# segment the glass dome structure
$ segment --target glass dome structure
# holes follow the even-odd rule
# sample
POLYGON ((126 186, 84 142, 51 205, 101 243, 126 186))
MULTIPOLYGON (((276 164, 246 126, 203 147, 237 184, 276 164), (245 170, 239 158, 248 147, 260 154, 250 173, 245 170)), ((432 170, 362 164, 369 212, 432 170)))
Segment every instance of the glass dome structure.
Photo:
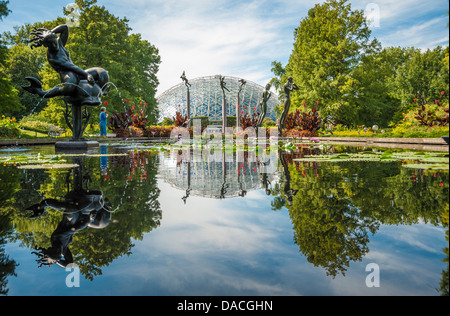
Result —
MULTIPOLYGON (((211 122, 222 122, 222 116, 223 95, 220 83, 220 75, 215 76, 207 76, 189 80, 190 104, 190 111, 191 117, 199 117, 201 116, 208 117, 211 122)), ((264 87, 252 82, 246 80, 246 84, 242 86, 240 94, 240 105, 237 109, 238 103, 238 95, 241 85, 240 78, 225 76, 224 81, 229 92, 225 90, 227 105, 227 117, 235 117, 238 110, 241 116, 247 113, 251 116, 256 112, 260 114, 261 110, 260 100, 264 87)), ((176 112, 180 112, 183 116, 187 114, 187 88, 184 81, 163 93, 157 98, 157 102, 160 114, 159 121, 167 117, 172 118, 176 116, 176 112)), ((274 92, 267 104, 267 111, 266 116, 276 122, 276 116, 274 108, 278 103, 278 96, 274 92)))

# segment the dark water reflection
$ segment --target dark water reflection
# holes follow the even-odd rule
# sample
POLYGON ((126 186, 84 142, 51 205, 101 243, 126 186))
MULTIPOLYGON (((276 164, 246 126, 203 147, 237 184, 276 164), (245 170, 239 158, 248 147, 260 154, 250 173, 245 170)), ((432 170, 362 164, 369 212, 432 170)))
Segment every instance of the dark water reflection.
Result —
MULTIPOLYGON (((81 167, 70 169, 30 170, 8 165, 0 166, 2 185, 0 192, 0 293, 10 295, 341 295, 439 295, 448 290, 448 265, 441 260, 448 259, 448 211, 449 171, 402 168, 402 162, 297 162, 295 158, 317 153, 349 150, 335 146, 323 149, 305 147, 293 153, 277 152, 275 172, 261 173, 262 164, 245 153, 238 162, 234 153, 228 156, 217 153, 186 161, 182 153, 175 151, 148 152, 146 148, 130 148, 109 145, 101 147, 90 156, 68 158, 81 167), (365 269, 371 262, 378 265, 381 273, 380 286, 375 288, 367 287, 366 280, 370 272, 365 269), (79 268, 81 279, 79 287, 68 287, 66 281, 71 270, 64 269, 72 262, 79 268)), ((32 148, 30 152, 52 153, 52 148, 32 148)))

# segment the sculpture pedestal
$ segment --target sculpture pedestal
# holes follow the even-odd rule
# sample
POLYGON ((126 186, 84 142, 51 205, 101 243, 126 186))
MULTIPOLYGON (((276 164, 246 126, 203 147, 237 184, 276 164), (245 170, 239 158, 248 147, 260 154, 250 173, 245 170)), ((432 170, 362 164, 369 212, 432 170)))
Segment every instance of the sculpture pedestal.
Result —
POLYGON ((68 141, 64 141, 58 142, 55 144, 55 148, 61 150, 86 150, 93 147, 99 147, 99 142, 95 141, 74 140, 70 140, 68 141))

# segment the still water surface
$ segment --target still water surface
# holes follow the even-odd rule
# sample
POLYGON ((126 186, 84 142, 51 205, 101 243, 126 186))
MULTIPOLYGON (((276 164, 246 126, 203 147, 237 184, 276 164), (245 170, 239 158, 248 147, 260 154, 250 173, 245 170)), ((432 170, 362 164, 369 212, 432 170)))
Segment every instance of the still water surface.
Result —
MULTIPOLYGON (((342 146, 312 149, 308 146, 294 152, 279 152, 275 171, 261 175, 261 165, 244 155, 244 160, 228 159, 211 161, 210 157, 187 161, 176 151, 149 152, 143 148, 120 144, 111 144, 93 150, 86 156, 64 158, 80 167, 65 169, 21 169, 13 165, 1 165, 0 218, 0 290, 7 295, 236 295, 440 295, 443 272, 448 266, 443 261, 448 255, 443 250, 448 247, 448 212, 449 170, 431 170, 403 167, 404 161, 378 162, 371 161, 351 162, 303 162, 296 160, 306 154, 347 151, 342 146), (72 262, 79 268, 79 285, 76 270, 63 268, 72 262), (368 269, 374 263, 379 270, 368 269)), ((19 155, 54 154, 54 147, 38 147, 22 151, 19 155)), ((0 155, 18 154, 11 150, 0 155)), ((349 151, 363 150, 355 147, 349 151)))

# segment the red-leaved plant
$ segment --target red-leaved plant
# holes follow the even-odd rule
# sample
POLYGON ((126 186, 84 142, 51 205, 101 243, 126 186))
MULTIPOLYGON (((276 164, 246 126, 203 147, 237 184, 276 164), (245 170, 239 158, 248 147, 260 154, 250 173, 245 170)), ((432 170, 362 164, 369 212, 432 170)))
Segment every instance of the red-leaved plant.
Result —
POLYGON ((177 117, 173 118, 174 124, 176 127, 184 127, 186 128, 188 126, 189 122, 188 116, 186 115, 183 116, 180 112, 176 112, 176 116, 177 117))
POLYGON ((449 107, 444 107, 441 100, 445 98, 445 91, 441 91, 441 97, 435 99, 435 104, 438 106, 434 109, 432 109, 426 104, 428 103, 426 98, 421 98, 420 100, 416 98, 414 101, 418 106, 418 110, 415 116, 416 119, 421 125, 430 127, 435 126, 445 126, 449 125, 449 107), (439 110, 441 110, 444 112, 439 113, 439 110))
POLYGON ((260 114, 258 113, 254 113, 251 117, 248 113, 244 113, 246 114, 240 116, 240 125, 243 130, 244 130, 248 127, 251 127, 256 128, 260 114))
POLYGON ((319 113, 317 110, 317 104, 315 104, 311 110, 307 111, 306 103, 303 101, 304 110, 298 109, 293 113, 289 113, 286 118, 285 125, 286 129, 290 130, 295 128, 301 131, 307 131, 311 134, 317 134, 320 129, 321 129, 323 120, 319 115, 319 113))

